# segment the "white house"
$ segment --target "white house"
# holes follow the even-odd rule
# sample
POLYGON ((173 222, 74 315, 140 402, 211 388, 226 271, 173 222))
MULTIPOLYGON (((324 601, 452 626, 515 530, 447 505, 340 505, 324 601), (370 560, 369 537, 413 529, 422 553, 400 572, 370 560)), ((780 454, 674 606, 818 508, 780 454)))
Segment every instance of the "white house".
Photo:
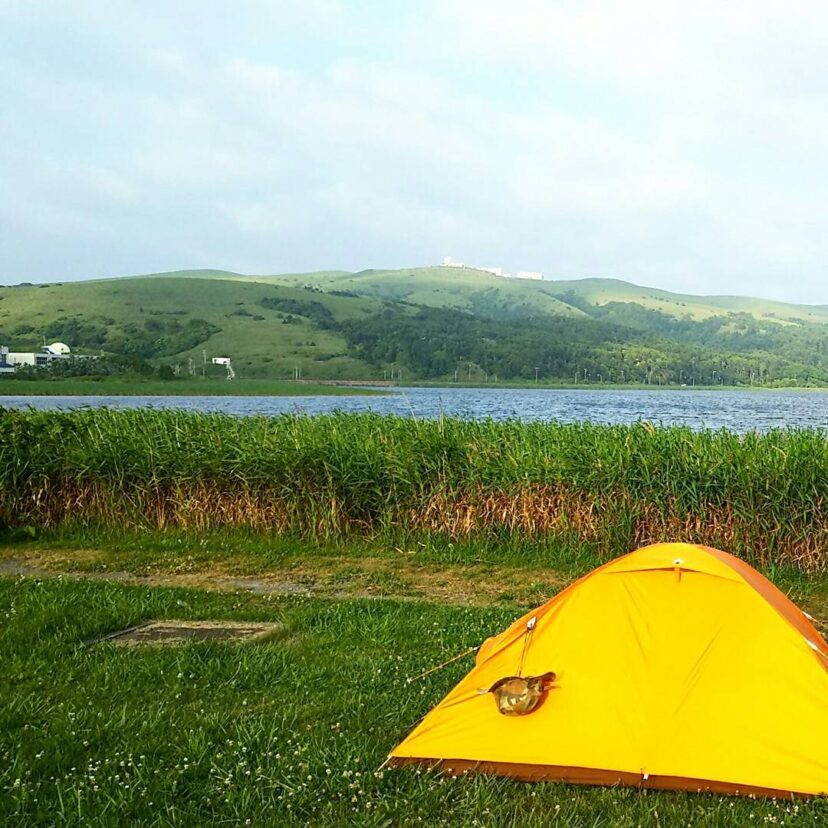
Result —
POLYGON ((526 271, 520 271, 516 273, 516 278, 521 279, 538 280, 542 280, 543 276, 542 272, 526 271))
POLYGON ((5 348, 5 363, 15 369, 19 366, 46 366, 56 360, 69 359, 72 351, 65 343, 55 342, 51 344, 43 346, 39 352, 10 352, 5 348))

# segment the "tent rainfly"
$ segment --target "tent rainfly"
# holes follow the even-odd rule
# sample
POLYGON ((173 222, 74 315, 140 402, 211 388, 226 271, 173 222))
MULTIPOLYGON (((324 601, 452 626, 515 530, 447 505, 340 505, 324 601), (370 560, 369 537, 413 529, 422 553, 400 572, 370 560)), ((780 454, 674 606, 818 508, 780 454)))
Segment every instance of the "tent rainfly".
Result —
POLYGON ((523 779, 774 796, 828 794, 828 647, 806 615, 770 582, 742 560, 710 547, 678 543, 648 546, 601 566, 481 645, 473 668, 390 755, 391 765, 421 763, 455 773, 475 771, 523 779))

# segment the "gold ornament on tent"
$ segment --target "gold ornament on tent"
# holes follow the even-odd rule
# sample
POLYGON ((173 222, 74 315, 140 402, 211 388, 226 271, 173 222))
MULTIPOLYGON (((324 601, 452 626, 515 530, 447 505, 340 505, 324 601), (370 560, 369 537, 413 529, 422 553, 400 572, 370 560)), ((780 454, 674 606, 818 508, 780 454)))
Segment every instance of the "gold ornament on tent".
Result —
POLYGON ((525 715, 531 713, 543 702, 549 689, 555 680, 556 676, 555 672, 548 672, 539 676, 512 676, 503 678, 496 682, 488 691, 494 695, 500 713, 507 716, 525 715))

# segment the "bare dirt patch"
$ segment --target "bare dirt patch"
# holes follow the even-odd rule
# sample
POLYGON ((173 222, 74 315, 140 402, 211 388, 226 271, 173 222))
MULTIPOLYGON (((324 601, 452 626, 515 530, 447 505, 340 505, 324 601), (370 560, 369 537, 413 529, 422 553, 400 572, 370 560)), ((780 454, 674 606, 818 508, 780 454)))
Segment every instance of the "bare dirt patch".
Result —
MULTIPOLYGON (((197 559, 188 559, 186 567, 168 557, 137 563, 132 572, 128 557, 106 550, 92 549, 64 550, 0 547, 0 576, 43 577, 62 577, 108 581, 145 586, 185 587, 226 592, 246 592, 264 596, 300 596, 339 599, 360 598, 419 600, 448 605, 473 606, 512 606, 527 608, 541 605, 573 580, 551 569, 494 565, 489 563, 442 564, 412 560, 408 555, 366 556, 328 556, 295 558, 279 565, 262 568, 260 563, 236 556, 215 560, 208 553, 197 559)), ((790 596, 800 607, 818 619, 821 631, 828 631, 828 594, 820 581, 813 590, 796 587, 790 596)))
POLYGON ((199 641, 246 642, 261 640, 282 629, 281 623, 218 621, 205 620, 191 621, 165 620, 163 621, 151 621, 112 634, 99 639, 95 643, 111 643, 124 646, 151 645, 176 646, 199 641))
POLYGON ((420 563, 403 556, 383 557, 325 557, 289 561, 277 566, 245 571, 244 560, 237 558, 221 561, 198 560, 187 571, 163 566, 166 561, 142 562, 138 572, 126 570, 127 562, 103 550, 78 550, 77 559, 73 550, 20 550, 0 548, 0 574, 34 577, 63 577, 109 581, 145 586, 177 586, 230 592, 239 591, 268 596, 298 595, 337 598, 384 598, 400 600, 420 600, 451 605, 485 606, 498 605, 538 605, 557 592, 570 581, 553 570, 493 566, 489 564, 448 564, 420 563))

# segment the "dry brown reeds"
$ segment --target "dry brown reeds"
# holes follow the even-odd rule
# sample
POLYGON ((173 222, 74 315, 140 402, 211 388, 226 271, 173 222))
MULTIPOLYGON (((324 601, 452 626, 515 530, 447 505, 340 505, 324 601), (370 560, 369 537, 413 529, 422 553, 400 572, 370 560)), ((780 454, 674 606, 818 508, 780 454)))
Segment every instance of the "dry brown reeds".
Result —
POLYGON ((787 430, 748 435, 640 425, 624 426, 448 420, 428 421, 370 415, 291 416, 252 418, 173 412, 95 410, 78 412, 0 411, 0 520, 7 525, 136 527, 161 530, 173 527, 198 531, 226 527, 246 527, 264 533, 297 533, 313 538, 425 534, 459 538, 543 538, 589 544, 612 555, 653 540, 678 539, 711 544, 742 555, 756 563, 792 565, 809 572, 825 571, 828 542, 828 442, 821 431, 787 430))

